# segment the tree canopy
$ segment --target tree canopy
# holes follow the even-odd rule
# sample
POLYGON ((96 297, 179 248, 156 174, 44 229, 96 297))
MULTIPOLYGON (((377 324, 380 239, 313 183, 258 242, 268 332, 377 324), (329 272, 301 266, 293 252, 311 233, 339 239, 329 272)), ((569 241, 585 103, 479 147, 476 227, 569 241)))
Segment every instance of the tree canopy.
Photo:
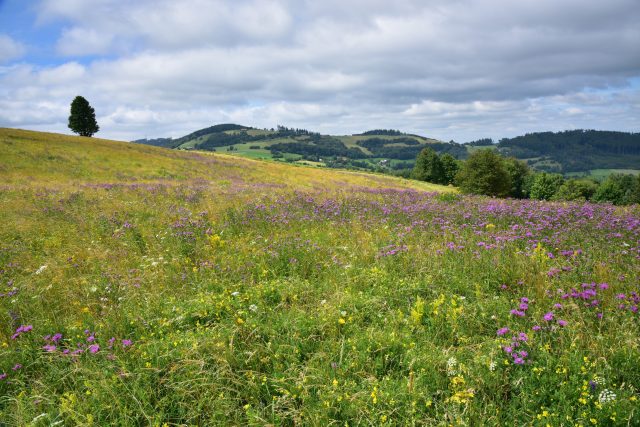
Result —
POLYGON ((95 111, 84 97, 80 96, 76 96, 74 100, 72 101, 70 109, 70 115, 68 121, 68 126, 73 132, 83 136, 90 137, 100 130, 95 117, 95 111))
POLYGON ((511 189, 511 179, 504 165, 503 158, 493 150, 489 149, 481 149, 470 155, 456 176, 456 181, 462 192, 467 193, 478 194, 502 197, 508 195, 511 189))

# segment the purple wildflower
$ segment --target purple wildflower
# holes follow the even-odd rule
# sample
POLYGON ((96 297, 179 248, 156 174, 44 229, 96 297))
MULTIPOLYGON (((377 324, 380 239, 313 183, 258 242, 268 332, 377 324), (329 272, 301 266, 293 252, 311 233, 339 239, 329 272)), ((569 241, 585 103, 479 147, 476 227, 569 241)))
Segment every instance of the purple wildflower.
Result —
POLYGON ((537 331, 536 332, 541 330, 541 326, 537 325, 534 325, 532 328, 533 331, 537 331))
POLYGON ((544 320, 547 321, 551 321, 554 317, 554 313, 552 312, 547 312, 543 317, 544 320))
POLYGON ((89 345, 88 350, 93 354, 97 353, 100 349, 100 346, 98 344, 94 344, 90 346, 89 345))
POLYGON ((514 363, 518 365, 520 365, 524 364, 524 359, 520 358, 521 357, 517 357, 514 359, 514 363))
POLYGON ((558 319, 558 324, 562 327, 566 326, 568 322, 565 320, 561 320, 563 319, 559 320, 558 319))
POLYGON ((0 380, 3 380, 7 378, 7 374, 3 372, 4 373, 0 374, 0 380))
POLYGON ((508 327, 505 327, 498 329, 497 334, 498 336, 502 336, 509 332, 509 328, 508 327))
POLYGON ((123 347, 127 347, 131 345, 132 345, 132 341, 127 339, 123 339, 122 341, 122 345, 123 347))
POLYGON ((22 365, 20 364, 15 364, 13 368, 11 369, 14 371, 16 371, 22 368, 22 365))
POLYGON ((25 333, 30 331, 34 328, 33 327, 32 325, 22 325, 18 327, 13 335, 12 335, 11 339, 15 339, 14 340, 19 337, 22 333, 25 333))
POLYGON ((48 344, 42 347, 46 352, 55 352, 56 350, 56 346, 54 345, 48 344))

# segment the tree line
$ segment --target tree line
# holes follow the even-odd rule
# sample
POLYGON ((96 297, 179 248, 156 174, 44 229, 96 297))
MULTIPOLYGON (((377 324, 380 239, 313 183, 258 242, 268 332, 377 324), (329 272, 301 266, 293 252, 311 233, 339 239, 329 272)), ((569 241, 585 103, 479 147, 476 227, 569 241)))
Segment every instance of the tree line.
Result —
POLYGON ((526 163, 512 157, 504 157, 493 149, 481 149, 471 154, 466 161, 460 161, 447 154, 440 155, 430 148, 424 148, 417 157, 411 178, 444 185, 453 184, 459 187, 463 193, 485 195, 499 197, 509 197, 522 199, 584 201, 611 203, 617 205, 626 205, 640 202, 640 177, 629 174, 611 174, 602 182, 584 178, 575 178, 565 179, 562 175, 532 171, 526 163))

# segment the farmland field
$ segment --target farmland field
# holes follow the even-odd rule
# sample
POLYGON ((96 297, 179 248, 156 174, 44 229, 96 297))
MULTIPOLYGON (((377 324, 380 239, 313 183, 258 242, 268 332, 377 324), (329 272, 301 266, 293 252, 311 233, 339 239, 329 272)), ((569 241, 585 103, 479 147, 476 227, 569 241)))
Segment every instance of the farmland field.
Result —
POLYGON ((0 424, 13 425, 393 425, 640 425, 639 397, 640 377, 640 208, 578 203, 553 203, 461 196, 450 188, 387 177, 265 162, 218 154, 174 151, 126 143, 0 128, 0 424))

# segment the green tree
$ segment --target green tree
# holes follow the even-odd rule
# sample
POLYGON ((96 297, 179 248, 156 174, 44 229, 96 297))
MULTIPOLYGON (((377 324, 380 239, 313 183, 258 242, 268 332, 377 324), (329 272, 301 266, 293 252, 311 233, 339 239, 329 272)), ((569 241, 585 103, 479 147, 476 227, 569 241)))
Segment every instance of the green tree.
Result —
POLYGON ((100 130, 95 117, 95 111, 84 97, 80 96, 76 96, 75 99, 71 102, 70 115, 68 121, 68 126, 73 132, 83 136, 90 137, 100 130))
POLYGON ((575 200, 581 200, 583 201, 590 200, 598 189, 598 185, 596 182, 589 180, 585 180, 569 179, 561 185, 553 196, 551 200, 566 200, 570 201, 575 200))
POLYGON ((412 174, 412 178, 423 181, 441 184, 445 182, 443 165, 441 160, 437 153, 432 149, 427 147, 422 150, 417 156, 416 161, 412 174))
POLYGON ((536 174, 533 180, 530 192, 530 198, 540 200, 550 200, 556 193, 564 181, 562 176, 558 174, 549 174, 543 171, 542 173, 536 174))
POLYGON ((639 192, 638 189, 638 185, 640 185, 640 181, 632 175, 626 174, 610 174, 607 178, 600 186, 594 195, 593 200, 597 202, 609 202, 616 205, 625 205, 640 202, 637 198, 639 192))
POLYGON ((479 194, 502 197, 508 195, 511 188, 511 179, 504 165, 503 158, 493 150, 489 149, 482 149, 472 153, 461 168, 456 177, 456 181, 461 190, 465 193, 479 194))
POLYGON ((442 163, 443 171, 443 183, 448 185, 453 183, 456 175, 459 170, 459 163, 450 153, 446 153, 439 157, 442 163))
POLYGON ((528 197, 526 186, 527 177, 531 174, 530 169, 525 162, 512 158, 508 158, 504 160, 504 165, 506 170, 509 175, 511 182, 511 188, 509 192, 509 196, 520 199, 528 197))

